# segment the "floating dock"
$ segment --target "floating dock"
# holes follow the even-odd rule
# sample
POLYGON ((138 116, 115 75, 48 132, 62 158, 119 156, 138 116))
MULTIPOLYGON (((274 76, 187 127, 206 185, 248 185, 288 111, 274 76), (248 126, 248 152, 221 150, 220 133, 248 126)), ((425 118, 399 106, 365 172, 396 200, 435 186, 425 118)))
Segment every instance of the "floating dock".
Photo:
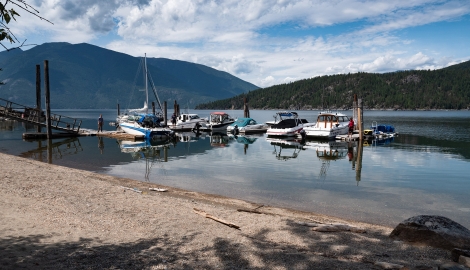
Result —
MULTIPOLYGON (((52 138, 80 137, 89 136, 95 136, 113 138, 122 140, 139 141, 144 140, 144 135, 133 135, 120 131, 107 131, 99 132, 96 130, 83 129, 76 133, 52 133, 52 138)), ((47 139, 47 133, 23 133, 23 139, 47 139)))

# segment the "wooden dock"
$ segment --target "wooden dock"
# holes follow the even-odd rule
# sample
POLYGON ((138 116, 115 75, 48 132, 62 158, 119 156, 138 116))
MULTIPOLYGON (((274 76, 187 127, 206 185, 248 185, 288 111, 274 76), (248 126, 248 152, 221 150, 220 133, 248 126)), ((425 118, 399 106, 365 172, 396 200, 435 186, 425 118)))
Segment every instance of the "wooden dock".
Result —
MULTIPOLYGON (((114 138, 120 140, 139 141, 144 140, 144 135, 133 135, 120 131, 108 131, 98 132, 97 130, 83 129, 76 133, 53 133, 52 138, 80 137, 91 136, 97 136, 101 137, 114 138)), ((47 133, 23 133, 23 139, 47 139, 47 133)))

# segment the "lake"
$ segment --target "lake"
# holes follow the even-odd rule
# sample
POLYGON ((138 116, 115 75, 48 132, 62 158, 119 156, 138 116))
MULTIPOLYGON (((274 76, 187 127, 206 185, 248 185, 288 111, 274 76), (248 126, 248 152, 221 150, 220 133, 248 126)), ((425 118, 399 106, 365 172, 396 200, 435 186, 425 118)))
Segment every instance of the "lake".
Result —
MULTIPOLYGON (((380 124, 392 124, 400 135, 388 141, 371 142, 362 146, 345 142, 294 141, 272 140, 264 134, 255 136, 235 136, 203 134, 197 137, 192 132, 178 134, 178 141, 161 145, 157 142, 137 145, 108 138, 86 137, 52 140, 52 163, 120 177, 125 177, 195 191, 226 196, 263 204, 325 214, 355 220, 395 227, 400 221, 415 215, 428 214, 446 216, 470 229, 470 111, 364 111, 364 126, 368 127, 375 121, 380 124)), ((0 152, 48 162, 47 141, 23 141, 22 133, 35 131, 34 127, 12 121, 2 121, 0 125, 0 152)), ((114 121, 116 114, 115 110, 54 110, 52 112, 84 120, 81 127, 96 129, 98 115, 102 113, 106 123, 114 121)), ((250 115, 259 122, 271 121, 276 111, 266 111, 252 110, 250 115)), ((300 117, 314 122, 319 111, 298 111, 300 117)), ((242 110, 227 111, 232 117, 243 117, 242 110)), ((189 110, 206 118, 211 111, 199 110, 189 110)), ((113 126, 105 124, 104 130, 115 130, 113 126)), ((349 116, 353 111, 345 111, 349 116)))

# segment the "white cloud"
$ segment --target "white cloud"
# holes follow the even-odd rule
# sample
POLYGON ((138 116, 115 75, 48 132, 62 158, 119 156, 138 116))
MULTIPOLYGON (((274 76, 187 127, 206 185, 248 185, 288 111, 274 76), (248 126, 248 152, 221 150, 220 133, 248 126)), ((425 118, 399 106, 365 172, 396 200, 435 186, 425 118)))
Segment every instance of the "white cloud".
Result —
POLYGON ((451 46, 437 49, 430 47, 416 47, 416 41, 401 36, 399 31, 412 29, 426 24, 457 20, 470 13, 470 2, 463 0, 438 1, 432 0, 404 0, 388 1, 339 0, 335 1, 307 0, 266 0, 262 1, 240 0, 215 1, 151 0, 114 0, 106 1, 84 0, 37 0, 32 3, 44 18, 52 21, 54 25, 39 20, 29 14, 20 12, 21 18, 12 28, 20 38, 30 38, 37 43, 56 41, 62 41, 74 43, 87 42, 136 56, 162 57, 199 63, 225 71, 260 86, 267 86, 292 80, 327 74, 362 71, 371 72, 385 72, 400 69, 437 68, 468 59, 470 52, 453 52, 451 46))

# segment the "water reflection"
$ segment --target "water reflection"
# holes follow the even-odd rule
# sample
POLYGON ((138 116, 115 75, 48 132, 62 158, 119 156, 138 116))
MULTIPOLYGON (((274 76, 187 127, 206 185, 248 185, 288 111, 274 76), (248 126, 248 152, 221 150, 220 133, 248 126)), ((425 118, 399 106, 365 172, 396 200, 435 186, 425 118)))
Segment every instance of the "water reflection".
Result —
POLYGON ((175 144, 175 140, 159 140, 149 139, 142 141, 128 141, 124 140, 118 141, 120 146, 121 152, 131 154, 133 160, 137 161, 141 160, 145 162, 145 168, 144 177, 146 181, 149 181, 150 173, 152 168, 155 163, 162 162, 168 162, 168 150, 170 146, 175 144))
POLYGON ((244 154, 247 155, 249 145, 253 144, 258 138, 263 136, 263 134, 244 135, 239 135, 229 134, 229 139, 232 140, 236 141, 236 142, 244 145, 244 154))
POLYGON ((302 150, 306 150, 304 148, 304 143, 302 140, 293 138, 277 138, 267 137, 266 140, 267 141, 274 147, 273 153, 276 157, 276 159, 286 161, 288 160, 297 158, 299 154, 302 150), (288 153, 287 154, 283 154, 282 152, 285 148, 288 153))
POLYGON ((67 138, 59 141, 45 140, 35 140, 30 142, 37 142, 37 148, 19 154, 21 157, 34 159, 40 161, 46 161, 51 164, 53 160, 63 159, 68 156, 75 155, 84 151, 80 141, 76 136, 72 138, 67 138))

